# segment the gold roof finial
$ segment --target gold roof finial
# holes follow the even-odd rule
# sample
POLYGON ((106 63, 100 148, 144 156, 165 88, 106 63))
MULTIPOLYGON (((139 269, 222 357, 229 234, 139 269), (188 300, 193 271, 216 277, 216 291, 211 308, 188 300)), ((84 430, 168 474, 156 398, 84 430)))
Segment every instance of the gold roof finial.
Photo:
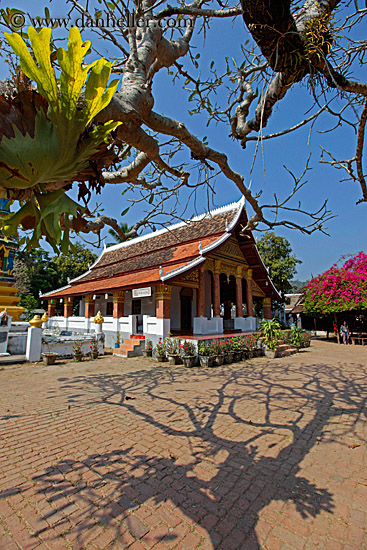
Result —
POLYGON ((94 319, 94 323, 97 324, 102 324, 104 321, 104 319, 100 311, 98 311, 98 312, 94 319))

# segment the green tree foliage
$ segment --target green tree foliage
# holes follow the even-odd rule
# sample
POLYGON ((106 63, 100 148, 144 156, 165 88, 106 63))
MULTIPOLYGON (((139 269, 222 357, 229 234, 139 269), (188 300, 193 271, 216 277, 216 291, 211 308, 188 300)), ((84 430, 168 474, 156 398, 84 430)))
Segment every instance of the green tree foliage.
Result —
MULTIPOLYGON (((37 307, 40 307, 39 294, 41 292, 48 292, 58 287, 59 277, 56 266, 51 258, 49 253, 41 249, 35 249, 28 252, 24 251, 18 253, 18 257, 23 266, 23 277, 28 278, 29 292, 24 292, 25 289, 20 286, 21 305, 27 307, 26 303, 23 303, 26 296, 31 295, 37 300, 37 307)), ((16 272, 15 274, 17 286, 18 284, 18 277, 16 272)))
POLYGON ((93 264, 97 258, 97 255, 80 243, 76 243, 74 246, 74 250, 62 255, 54 257, 53 261, 56 266, 59 276, 59 282, 58 287, 68 284, 68 278, 71 279, 76 278, 88 270, 89 266, 93 264))
POLYGON ((294 279, 291 281, 292 287, 290 290, 291 293, 301 293, 304 289, 305 285, 309 282, 309 280, 305 281, 303 281, 296 279, 294 279))
POLYGON ((14 273, 21 298, 21 305, 28 308, 28 297, 31 296, 37 301, 36 305, 32 302, 33 309, 40 306, 39 294, 51 291, 67 284, 68 278, 72 279, 79 276, 88 270, 88 266, 96 260, 97 256, 82 244, 76 243, 74 246, 74 252, 58 256, 51 257, 49 253, 41 249, 37 249, 19 252, 17 260, 17 268, 14 273))
POLYGON ((270 276, 274 284, 279 291, 283 293, 288 293, 292 288, 292 279, 296 273, 297 268, 297 264, 303 263, 293 254, 292 248, 289 242, 286 238, 277 235, 273 232, 266 232, 261 239, 257 240, 257 246, 261 257, 265 265, 269 271, 270 276))
POLYGON ((29 294, 27 295, 22 296, 22 299, 20 303, 25 309, 25 313, 28 320, 32 318, 34 314, 34 312, 39 306, 39 302, 33 295, 29 294))

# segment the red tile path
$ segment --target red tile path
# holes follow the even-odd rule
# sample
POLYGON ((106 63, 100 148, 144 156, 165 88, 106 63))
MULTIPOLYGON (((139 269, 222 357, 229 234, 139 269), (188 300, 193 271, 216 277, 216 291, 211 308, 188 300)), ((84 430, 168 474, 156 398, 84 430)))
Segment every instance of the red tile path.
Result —
POLYGON ((5 366, 0 372, 0 550, 67 549, 192 549, 349 550, 366 548, 367 479, 366 446, 367 349, 357 346, 346 347, 317 341, 313 347, 296 356, 271 361, 261 357, 244 363, 209 370, 172 367, 139 359, 122 360, 114 357, 78 364, 5 366))

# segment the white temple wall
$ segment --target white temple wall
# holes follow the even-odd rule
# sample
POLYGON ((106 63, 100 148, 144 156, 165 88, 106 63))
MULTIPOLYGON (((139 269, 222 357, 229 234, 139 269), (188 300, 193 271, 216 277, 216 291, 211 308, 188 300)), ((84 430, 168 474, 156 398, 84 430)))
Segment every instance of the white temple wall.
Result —
POLYGON ((171 329, 176 330, 180 330, 180 292, 183 287, 177 286, 172 286, 171 293, 170 315, 171 323, 171 329))

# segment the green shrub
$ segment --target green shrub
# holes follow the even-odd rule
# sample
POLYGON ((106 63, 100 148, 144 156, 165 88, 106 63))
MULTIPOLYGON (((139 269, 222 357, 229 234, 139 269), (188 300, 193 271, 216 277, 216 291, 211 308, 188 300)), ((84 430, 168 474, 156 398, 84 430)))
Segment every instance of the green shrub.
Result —
POLYGON ((281 333, 279 321, 277 318, 270 319, 272 320, 263 319, 261 325, 261 329, 264 341, 268 349, 276 349, 279 343, 280 335, 281 333))

